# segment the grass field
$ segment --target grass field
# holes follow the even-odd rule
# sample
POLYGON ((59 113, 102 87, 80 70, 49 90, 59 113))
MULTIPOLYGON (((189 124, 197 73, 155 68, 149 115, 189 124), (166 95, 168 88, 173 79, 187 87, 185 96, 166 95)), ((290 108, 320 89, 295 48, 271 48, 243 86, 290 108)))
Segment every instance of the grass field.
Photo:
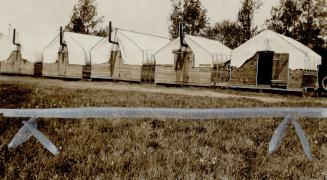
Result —
MULTIPOLYGON (((271 156, 267 155, 267 147, 274 130, 282 119, 277 118, 257 119, 192 121, 171 119, 110 119, 82 120, 40 119, 38 128, 47 135, 61 150, 61 154, 55 157, 48 152, 33 138, 13 151, 8 151, 7 144, 22 125, 22 119, 0 117, 0 178, 9 179, 110 179, 323 179, 327 170, 327 121, 314 119, 300 119, 300 123, 305 130, 311 144, 315 160, 311 161, 306 160, 295 132, 291 127, 278 152, 271 156)), ((109 106, 138 107, 216 108, 285 106, 326 107, 325 98, 303 98, 298 96, 265 94, 220 90, 216 89, 160 87, 149 85, 127 84, 104 82, 71 82, 54 80, 8 77, 0 77, 0 108, 39 108, 109 106)))

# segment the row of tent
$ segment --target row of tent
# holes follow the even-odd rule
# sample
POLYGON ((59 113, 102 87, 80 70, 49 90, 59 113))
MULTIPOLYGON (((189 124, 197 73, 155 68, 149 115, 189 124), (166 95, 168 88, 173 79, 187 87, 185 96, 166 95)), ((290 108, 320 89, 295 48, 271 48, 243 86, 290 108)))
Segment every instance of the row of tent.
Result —
POLYGON ((248 86, 262 86, 292 89, 307 87, 315 87, 317 83, 317 67, 321 62, 321 57, 309 48, 293 39, 269 30, 262 32, 237 48, 232 50, 221 43, 217 41, 195 36, 181 34, 181 37, 171 41, 167 38, 143 33, 119 29, 114 29, 107 38, 69 32, 62 32, 42 39, 36 34, 31 34, 22 32, 4 35, 0 39, 0 73, 7 74, 40 75, 47 77, 72 78, 80 79, 85 78, 121 80, 130 81, 153 81, 157 84, 174 84, 207 86, 223 84, 232 84, 248 86))

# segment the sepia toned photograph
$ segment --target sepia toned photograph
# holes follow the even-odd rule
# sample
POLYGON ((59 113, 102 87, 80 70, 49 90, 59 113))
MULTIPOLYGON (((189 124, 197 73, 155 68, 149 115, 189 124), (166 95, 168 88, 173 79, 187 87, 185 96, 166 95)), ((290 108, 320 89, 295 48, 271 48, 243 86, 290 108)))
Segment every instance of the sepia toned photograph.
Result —
POLYGON ((206 179, 210 180, 259 179, 327 179, 327 0, 0 0, 0 179, 94 179, 98 180, 117 179, 166 179, 189 180, 206 179))

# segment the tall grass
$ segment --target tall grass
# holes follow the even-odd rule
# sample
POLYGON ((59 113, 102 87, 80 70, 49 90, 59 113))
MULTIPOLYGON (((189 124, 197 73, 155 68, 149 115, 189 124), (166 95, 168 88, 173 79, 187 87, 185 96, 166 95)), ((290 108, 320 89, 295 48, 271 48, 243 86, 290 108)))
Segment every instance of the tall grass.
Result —
MULTIPOLYGON (((294 130, 291 128, 277 153, 271 156, 267 155, 268 142, 281 119, 271 118, 259 119, 191 121, 187 120, 165 119, 108 119, 84 120, 41 119, 39 123, 39 129, 47 135, 61 150, 61 155, 54 157, 48 152, 33 138, 13 151, 8 151, 7 144, 22 125, 22 119, 0 117, 0 178, 11 179, 25 178, 30 179, 125 179, 220 179, 228 178, 237 179, 310 179, 323 178, 322 173, 327 173, 327 123, 322 120, 310 119, 300 120, 302 126, 305 130, 313 149, 315 160, 311 162, 306 160, 294 130)), ((277 106, 295 106, 324 107, 324 105, 310 100, 298 102, 267 103, 246 98, 220 98, 198 97, 182 95, 148 93, 133 91, 103 90, 90 88, 78 89, 39 85, 34 83, 8 83, 2 82, 0 86, 0 108, 45 108, 68 107, 105 106, 141 107, 207 108, 248 107, 277 106)))

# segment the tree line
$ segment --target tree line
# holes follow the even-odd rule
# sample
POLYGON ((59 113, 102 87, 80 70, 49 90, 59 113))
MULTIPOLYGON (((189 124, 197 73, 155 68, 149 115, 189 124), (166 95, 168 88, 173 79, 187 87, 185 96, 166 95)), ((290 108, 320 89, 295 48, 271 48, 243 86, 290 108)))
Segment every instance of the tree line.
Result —
MULTIPOLYGON (((279 33, 293 38, 301 42, 311 48, 315 50, 323 47, 326 42, 323 38, 327 37, 327 0, 280 0, 278 5, 271 10, 271 17, 266 20, 264 26, 260 28, 254 24, 254 16, 263 4, 262 0, 243 0, 242 5, 237 15, 237 20, 226 20, 210 24, 207 15, 207 9, 204 8, 200 0, 171 0, 172 8, 172 12, 169 17, 170 24, 168 28, 171 40, 178 37, 178 32, 179 22, 182 22, 184 26, 184 33, 192 35, 201 36, 217 40, 221 42, 232 49, 237 47, 265 29, 269 29, 279 33)), ((104 36, 108 36, 108 27, 102 29, 103 16, 98 16, 97 11, 96 0, 79 0, 73 9, 70 21, 66 26, 66 30, 80 33, 104 36)))

